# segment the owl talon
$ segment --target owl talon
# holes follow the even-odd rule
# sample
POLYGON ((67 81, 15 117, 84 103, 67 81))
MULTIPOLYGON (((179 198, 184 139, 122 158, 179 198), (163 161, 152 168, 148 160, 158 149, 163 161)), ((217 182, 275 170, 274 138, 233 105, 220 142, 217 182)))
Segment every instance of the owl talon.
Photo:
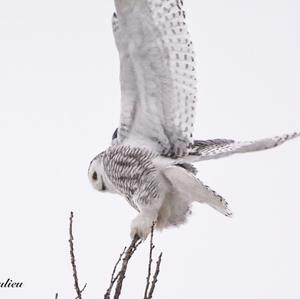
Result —
POLYGON ((146 240, 148 235, 150 234, 151 230, 154 220, 151 218, 144 215, 138 215, 132 222, 131 226, 131 230, 130 235, 132 239, 137 235, 139 237, 143 240, 146 240))

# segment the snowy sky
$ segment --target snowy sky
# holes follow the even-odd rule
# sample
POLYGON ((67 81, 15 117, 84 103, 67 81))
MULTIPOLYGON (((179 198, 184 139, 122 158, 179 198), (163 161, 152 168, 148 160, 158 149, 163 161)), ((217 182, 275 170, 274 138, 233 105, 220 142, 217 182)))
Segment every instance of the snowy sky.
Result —
MULTIPOLYGON (((0 283, 8 278, 25 283, 22 289, 0 289, 0 297, 7 299, 34 298, 53 298, 57 291, 60 299, 75 298, 68 248, 68 217, 71 210, 75 213, 74 234, 80 280, 89 284, 84 294, 86 299, 101 298, 107 286, 112 267, 121 250, 129 241, 129 225, 136 212, 120 197, 98 193, 91 188, 87 179, 87 170, 90 160, 108 145, 119 118, 119 101, 118 58, 111 31, 112 0, 52 0, 0 1, 0 128, 1 144, 0 167, 0 283)), ((191 219, 185 226, 156 234, 157 253, 164 251, 163 264, 154 298, 191 299, 265 299, 300 298, 300 237, 299 196, 300 140, 294 140, 274 150, 199 163, 199 177, 228 200, 235 216, 231 221, 206 206, 195 205, 191 219)), ((295 0, 259 0, 247 1, 229 0, 199 1, 185 0, 187 20, 197 54, 199 86, 199 102, 195 136, 202 138, 229 137, 243 140, 271 136, 300 129, 300 18, 300 2, 295 0)), ((123 292, 123 298, 141 299, 146 275, 148 243, 140 248, 132 261, 123 292)))

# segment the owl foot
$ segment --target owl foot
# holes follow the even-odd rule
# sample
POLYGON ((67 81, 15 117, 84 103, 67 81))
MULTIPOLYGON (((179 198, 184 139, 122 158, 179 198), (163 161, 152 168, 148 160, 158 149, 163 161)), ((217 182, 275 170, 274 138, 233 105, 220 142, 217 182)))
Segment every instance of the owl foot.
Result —
POLYGON ((147 236, 150 234, 152 227, 152 226, 155 221, 155 219, 144 214, 140 214, 132 221, 131 226, 131 230, 130 235, 132 239, 137 235, 139 237, 143 240, 146 240, 147 236))

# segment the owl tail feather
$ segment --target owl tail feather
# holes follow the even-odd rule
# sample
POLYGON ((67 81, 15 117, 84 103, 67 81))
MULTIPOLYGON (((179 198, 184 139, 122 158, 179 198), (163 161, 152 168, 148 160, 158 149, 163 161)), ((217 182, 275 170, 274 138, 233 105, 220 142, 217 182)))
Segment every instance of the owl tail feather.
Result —
POLYGON ((165 169, 163 173, 166 177, 171 183, 174 189, 185 194, 186 198, 189 202, 194 202, 194 201, 207 204, 224 215, 230 217, 234 214, 229 210, 228 205, 225 199, 207 186, 203 184, 200 180, 183 168, 176 166, 170 166, 165 169))

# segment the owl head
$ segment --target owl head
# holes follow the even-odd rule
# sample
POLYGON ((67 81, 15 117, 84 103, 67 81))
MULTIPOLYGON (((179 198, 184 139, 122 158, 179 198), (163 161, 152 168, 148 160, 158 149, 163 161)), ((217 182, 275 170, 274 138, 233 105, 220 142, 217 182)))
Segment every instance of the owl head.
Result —
POLYGON ((90 163, 90 165, 88 171, 88 177, 90 182, 95 189, 99 191, 106 191, 107 189, 107 187, 104 181, 103 175, 104 177, 103 162, 103 158, 104 152, 102 152, 93 159, 90 163))
MULTIPOLYGON (((116 192, 113 187, 107 180, 105 182, 105 177, 103 165, 103 157, 105 153, 106 152, 102 152, 96 156, 90 163, 90 165, 88 171, 88 177, 90 182, 94 188, 95 189, 99 191, 105 191, 116 192)), ((118 133, 118 129, 116 129, 113 134, 111 144, 113 146, 117 144, 118 133)))

